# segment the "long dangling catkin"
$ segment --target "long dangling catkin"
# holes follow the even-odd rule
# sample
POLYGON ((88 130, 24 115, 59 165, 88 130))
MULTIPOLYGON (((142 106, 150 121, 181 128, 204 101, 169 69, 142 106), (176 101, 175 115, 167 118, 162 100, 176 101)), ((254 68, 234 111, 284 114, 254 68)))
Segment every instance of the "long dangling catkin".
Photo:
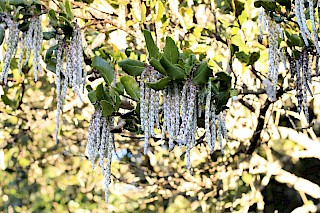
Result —
POLYGON ((298 102, 297 111, 299 113, 301 112, 303 99, 302 86, 302 82, 301 73, 300 68, 301 70, 301 64, 302 60, 300 59, 301 60, 296 60, 296 97, 298 102))
POLYGON ((19 56, 18 65, 17 65, 20 72, 21 75, 22 73, 22 62, 25 51, 26 41, 26 37, 27 33, 25 32, 23 32, 21 39, 21 51, 19 56))
POLYGON ((312 31, 313 39, 316 49, 318 55, 320 55, 320 48, 318 38, 317 30, 315 20, 314 13, 314 9, 313 0, 308 0, 309 6, 309 11, 310 19, 312 27, 312 31))
POLYGON ((295 14, 300 30, 302 37, 306 46, 309 46, 309 44, 307 36, 308 31, 309 33, 308 28, 306 32, 305 25, 306 21, 304 13, 304 7, 300 0, 295 0, 295 14))
MULTIPOLYGON (((72 86, 75 92, 81 101, 82 101, 81 95, 79 89, 84 86, 86 81, 86 73, 84 76, 82 66, 83 62, 82 43, 82 38, 79 26, 75 23, 74 25, 75 27, 73 31, 71 40, 69 45, 67 45, 67 41, 63 37, 59 35, 57 36, 58 44, 57 56, 56 71, 56 87, 58 99, 57 102, 56 127, 56 142, 58 143, 59 122, 60 114, 60 110, 62 110, 64 103, 68 86, 72 86), (64 62, 66 60, 66 69, 63 68, 64 62), (64 78, 63 82, 60 81, 64 78)), ((31 28, 30 33, 28 32, 26 40, 27 58, 29 57, 30 53, 30 48, 33 49, 34 58, 39 56, 41 46, 37 46, 28 44, 28 40, 33 40, 28 37, 33 36, 35 30, 39 24, 33 24, 29 29, 31 28)), ((42 31, 40 37, 40 32, 38 29, 37 36, 37 40, 42 39, 42 31)), ((36 67, 40 68, 40 65, 34 65, 34 69, 36 67)), ((40 64, 40 63, 37 58, 37 63, 40 64)), ((35 74, 36 77, 36 71, 35 74)))
POLYGON ((192 128, 193 126, 194 113, 196 113, 195 109, 196 91, 196 85, 195 87, 190 79, 188 79, 187 100, 187 104, 188 106, 186 114, 187 114, 187 119, 185 127, 182 131, 183 132, 183 136, 184 144, 186 144, 187 148, 187 164, 186 162, 187 167, 191 174, 191 171, 190 154, 192 143, 193 145, 192 138, 194 138, 193 134, 195 134, 195 133, 192 128))
POLYGON ((56 85, 57 99, 57 103, 56 122, 56 134, 55 132, 56 139, 56 143, 58 143, 59 126, 60 114, 60 110, 62 109, 63 101, 64 103, 62 95, 61 88, 63 85, 63 91, 66 90, 66 79, 62 84, 61 81, 63 69, 63 55, 64 41, 63 41, 61 36, 58 36, 57 38, 58 42, 58 46, 56 60, 57 61, 56 66, 56 85))
POLYGON ((320 76, 319 75, 319 58, 320 56, 318 55, 316 56, 315 67, 316 65, 315 69, 316 77, 320 76))
MULTIPOLYGON (((144 153, 146 154, 148 150, 149 138, 154 136, 154 130, 155 126, 159 126, 159 92, 156 91, 146 86, 144 82, 154 82, 161 78, 160 74, 151 66, 147 65, 143 71, 141 75, 140 83, 140 112, 141 128, 144 133, 144 153)), ((164 129, 162 136, 164 139, 164 129)))
POLYGON ((41 59, 41 50, 43 37, 41 20, 40 16, 33 16, 30 21, 30 23, 26 36, 25 40, 26 42, 25 47, 27 55, 26 54, 26 59, 23 65, 23 66, 27 65, 28 62, 32 52, 33 55, 33 68, 35 81, 37 81, 38 76, 37 75, 38 70, 40 73, 42 72, 40 63, 41 59))
MULTIPOLYGON (((212 83, 210 79, 208 82, 208 84, 206 97, 205 114, 205 137, 210 148, 212 150, 214 146, 212 143, 211 136, 210 125, 211 111, 210 113, 211 107, 211 91, 212 83)), ((212 125, 214 125, 213 123, 212 125)))
POLYGON ((0 79, 0 82, 3 82, 6 86, 7 82, 8 72, 9 72, 11 61, 15 56, 19 39, 19 33, 18 24, 20 23, 15 22, 12 20, 7 16, 2 19, 6 22, 6 23, 9 29, 9 33, 8 38, 6 42, 8 46, 8 47, 4 56, 4 62, 0 79))
POLYGON ((105 199, 108 204, 109 190, 109 186, 111 182, 111 170, 112 156, 114 144, 114 135, 110 132, 114 127, 114 118, 109 118, 103 117, 101 109, 97 109, 91 117, 89 126, 87 147, 88 157, 92 164, 92 168, 94 169, 96 159, 99 158, 99 162, 98 164, 101 169, 101 172, 104 177, 105 195, 105 199))
POLYGON ((263 19, 265 15, 264 8, 261 7, 259 11, 258 21, 259 33, 259 40, 262 41, 263 37, 263 28, 264 24, 263 19))
POLYGON ((216 139, 216 116, 215 112, 216 110, 215 106, 213 102, 211 102, 211 141, 209 142, 211 147, 210 146, 211 150, 211 153, 215 152, 214 151, 216 139))

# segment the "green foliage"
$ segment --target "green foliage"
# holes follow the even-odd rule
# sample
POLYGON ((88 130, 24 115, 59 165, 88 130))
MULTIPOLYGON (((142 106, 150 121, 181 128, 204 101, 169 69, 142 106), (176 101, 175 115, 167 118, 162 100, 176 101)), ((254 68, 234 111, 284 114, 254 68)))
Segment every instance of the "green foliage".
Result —
POLYGON ((151 31, 144 30, 143 32, 147 48, 149 55, 150 58, 158 58, 159 52, 159 50, 154 41, 150 32, 151 31))
POLYGON ((209 67, 207 61, 203 61, 199 66, 195 72, 194 75, 193 81, 195 85, 204 84, 206 84, 211 76, 212 76, 212 71, 209 67))
POLYGON ((214 97, 216 105, 216 114, 218 114, 222 111, 227 108, 226 106, 228 101, 231 96, 230 92, 231 88, 231 78, 227 73, 223 72, 217 72, 214 77, 210 79, 212 82, 212 92, 214 93, 214 97))
POLYGON ((138 83, 135 80, 135 79, 130 76, 124 76, 120 79, 123 86, 128 95, 129 95, 134 99, 138 101, 140 97, 140 91, 138 83))
POLYGON ((112 66, 105 60, 99 56, 95 56, 92 61, 92 66, 93 68, 98 70, 100 74, 104 79, 107 84, 110 85, 114 78, 114 70, 112 66))
POLYGON ((156 70, 162 74, 165 75, 167 75, 167 72, 160 62, 160 61, 154 58, 152 58, 149 62, 154 68, 156 70))
POLYGON ((147 84, 146 84, 148 87, 153 89, 157 91, 165 89, 165 88, 172 80, 172 78, 170 77, 167 77, 163 78, 155 82, 147 82, 147 84))
POLYGON ((171 77, 174 80, 180 80, 184 79, 186 75, 185 76, 184 70, 176 65, 173 64, 163 55, 160 60, 160 62, 163 68, 166 70, 167 76, 171 77))
POLYGON ((173 39, 169 37, 166 38, 166 43, 163 52, 163 56, 167 58, 171 64, 176 64, 178 62, 179 58, 179 52, 178 48, 175 43, 173 39))
POLYGON ((141 75, 141 74, 144 69, 145 64, 144 63, 137 60, 130 59, 126 59, 118 62, 119 65, 122 69, 124 71, 128 74, 135 77, 141 75))
POLYGON ((255 7, 260 8, 258 7, 262 7, 267 11, 272 12, 276 12, 277 6, 276 2, 271 2, 267 0, 258 0, 260 1, 255 1, 254 4, 255 7))

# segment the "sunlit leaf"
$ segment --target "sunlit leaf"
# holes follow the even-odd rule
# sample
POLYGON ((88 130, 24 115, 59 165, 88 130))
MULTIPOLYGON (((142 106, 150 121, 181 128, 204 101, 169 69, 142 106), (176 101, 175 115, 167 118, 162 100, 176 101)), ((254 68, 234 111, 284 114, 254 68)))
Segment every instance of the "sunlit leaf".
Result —
POLYGON ((157 91, 159 90, 163 90, 171 81, 172 79, 169 77, 165 77, 167 78, 163 78, 155 82, 147 82, 146 84, 148 87, 153 89, 157 91))
POLYGON ((130 59, 126 59, 118 62, 119 65, 122 69, 124 71, 128 74, 135 77, 141 75, 145 67, 145 63, 142 62, 137 60, 130 59))
POLYGON ((163 66, 166 71, 168 76, 169 76, 174 80, 181 80, 185 78, 184 70, 177 66, 171 63, 170 62, 165 56, 162 56, 160 60, 161 65, 163 66))
POLYGON ((161 64, 160 61, 154 58, 153 58, 149 61, 152 66, 159 72, 164 75, 167 75, 167 72, 166 71, 161 64))
POLYGON ((114 78, 114 70, 112 66, 105 60, 102 58, 98 56, 95 56, 92 62, 92 66, 93 68, 98 70, 100 74, 104 79, 108 85, 110 85, 114 78))
POLYGON ((65 3, 66 13, 69 19, 72 20, 73 19, 73 15, 71 10, 71 6, 68 0, 66 0, 65 3))
POLYGON ((150 31, 145 30, 143 31, 145 40, 147 47, 147 48, 149 55, 150 58, 158 58, 159 52, 159 50, 154 41, 150 32, 150 31))
POLYGON ((103 101, 100 101, 100 105, 102 109, 102 115, 106 117, 109 117, 114 111, 113 105, 109 102, 105 100, 101 100, 103 101))
POLYGON ((212 71, 209 67, 207 61, 203 61, 195 72, 194 75, 193 81, 195 85, 204 84, 206 84, 211 76, 212 76, 212 71))
POLYGON ((166 44, 164 48, 164 53, 163 55, 168 59, 170 63, 175 64, 176 64, 179 58, 179 52, 178 48, 175 43, 173 39, 169 37, 167 37, 166 40, 166 44))
POLYGON ((122 76, 120 80, 125 89, 125 90, 129 96, 133 98, 133 99, 138 101, 140 98, 140 91, 139 86, 135 79, 133 77, 129 76, 122 76))
POLYGON ((97 86, 96 90, 96 94, 97 100, 101 101, 102 100, 107 100, 107 95, 104 89, 103 84, 101 84, 97 86))

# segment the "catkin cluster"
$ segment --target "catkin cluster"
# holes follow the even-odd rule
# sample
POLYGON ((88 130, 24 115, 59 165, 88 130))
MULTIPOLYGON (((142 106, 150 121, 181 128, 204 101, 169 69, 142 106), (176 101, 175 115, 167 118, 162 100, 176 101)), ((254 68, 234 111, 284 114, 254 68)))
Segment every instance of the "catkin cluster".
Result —
POLYGON ((212 87, 212 83, 209 79, 208 86, 206 92, 205 113, 205 137, 208 144, 211 150, 211 152, 213 152, 215 147, 215 143, 217 139, 217 135, 219 141, 222 152, 223 153, 224 152, 222 147, 223 139, 224 138, 228 141, 227 131, 225 121, 226 115, 225 111, 221 112, 217 115, 216 114, 216 109, 213 97, 211 87, 212 87))
POLYGON ((303 110, 308 123, 309 121, 309 116, 307 102, 307 92, 312 96, 312 92, 309 85, 311 82, 311 75, 309 59, 310 58, 307 49, 311 40, 314 44, 316 48, 316 76, 318 76, 320 48, 318 38, 314 13, 314 7, 313 0, 306 0, 309 6, 308 8, 311 25, 311 33, 307 26, 305 2, 304 0, 295 0, 295 5, 294 9, 295 15, 301 34, 305 46, 302 50, 299 59, 295 59, 289 55, 289 53, 284 54, 279 48, 278 38, 283 39, 283 33, 279 25, 269 18, 268 19, 263 8, 261 8, 258 19, 260 32, 259 39, 262 40, 263 34, 263 29, 268 31, 269 55, 268 59, 269 61, 268 78, 263 81, 264 86, 270 99, 274 101, 276 100, 276 87, 278 79, 279 62, 282 61, 286 69, 286 57, 289 59, 291 76, 293 82, 295 82, 296 96, 298 103, 297 110, 299 114, 303 110))
POLYGON ((63 36, 57 35, 58 47, 56 57, 56 89, 58 98, 57 103, 56 126, 56 139, 58 143, 59 124, 60 110, 62 110, 68 86, 72 86, 78 97, 82 100, 80 92, 81 88, 83 91, 86 80, 86 72, 82 68, 83 61, 82 44, 82 40, 80 28, 75 22, 75 27, 73 31, 71 39, 69 45, 63 36))
POLYGON ((225 115, 223 112, 218 115, 216 115, 214 96, 211 92, 211 81, 209 81, 208 88, 201 91, 200 93, 200 88, 194 85, 192 79, 188 78, 182 86, 175 82, 168 85, 160 92, 147 87, 145 82, 154 82, 162 76, 150 66, 146 66, 141 76, 140 87, 140 111, 141 127, 145 134, 144 143, 144 151, 146 154, 150 137, 154 136, 154 129, 155 127, 159 128, 159 111, 163 110, 163 121, 161 138, 164 140, 167 133, 169 141, 169 148, 173 150, 175 143, 186 148, 186 166, 191 173, 190 150, 195 145, 197 129, 197 123, 198 117, 201 117, 204 104, 205 106, 205 119, 206 139, 212 151, 214 150, 214 146, 217 136, 220 143, 221 150, 223 138, 227 139, 227 131, 225 125, 225 115), (162 94, 163 105, 159 105, 159 101, 162 94))
POLYGON ((284 36, 282 31, 279 25, 269 18, 266 18, 266 13, 265 15, 263 8, 262 11, 259 15, 260 37, 261 39, 263 31, 263 30, 267 30, 268 34, 268 44, 269 42, 268 59, 269 66, 268 69, 268 79, 266 79, 263 83, 267 93, 270 100, 275 101, 276 99, 276 88, 278 80, 279 68, 279 63, 282 62, 286 68, 286 59, 284 53, 279 49, 279 45, 278 41, 279 39, 283 40, 284 36))
POLYGON ((90 121, 88 133, 88 141, 87 148, 89 160, 91 161, 94 170, 95 162, 98 158, 99 161, 98 164, 101 169, 103 175, 105 180, 105 199, 108 203, 109 190, 108 188, 111 181, 111 170, 112 154, 114 146, 114 136, 111 130, 114 126, 114 122, 113 118, 107 118, 102 116, 102 111, 98 108, 93 114, 90 121))
POLYGON ((33 68, 35 81, 37 81, 38 76, 37 72, 40 71, 41 74, 41 68, 40 64, 41 58, 41 50, 43 37, 42 30, 41 17, 37 15, 30 18, 30 22, 29 27, 27 32, 21 32, 18 28, 19 23, 13 20, 8 16, 6 15, 2 17, 8 27, 8 32, 9 30, 8 36, 6 42, 8 46, 4 58, 4 63, 0 80, 2 82, 5 84, 7 83, 7 78, 10 67, 11 60, 15 57, 18 47, 19 41, 20 41, 21 52, 20 53, 18 63, 18 67, 21 74, 22 70, 22 65, 24 66, 28 63, 31 53, 33 54, 33 68), (22 64, 23 57, 26 51, 26 56, 24 64, 22 64))
POLYGON ((21 44, 21 48, 20 57, 18 63, 18 67, 22 72, 22 59, 24 55, 24 54, 26 50, 26 59, 23 65, 24 67, 28 62, 32 51, 33 57, 33 68, 35 81, 37 81, 37 71, 42 72, 40 64, 41 55, 41 51, 43 36, 42 29, 41 20, 40 16, 33 16, 30 21, 29 30, 25 33, 23 33, 21 44))
POLYGON ((312 28, 312 32, 310 33, 306 23, 307 23, 306 18, 305 11, 306 9, 304 4, 304 0, 295 0, 295 16, 301 32, 301 35, 305 44, 305 46, 309 47, 309 43, 308 38, 312 40, 316 48, 317 54, 320 55, 320 47, 318 41, 318 36, 315 21, 313 0, 307 0, 307 1, 309 5, 308 10, 309 8, 309 15, 312 28))
POLYGON ((291 78, 295 78, 295 82, 296 97, 298 101, 297 111, 299 114, 303 108, 303 110, 308 123, 309 121, 309 117, 307 101, 307 93, 309 93, 312 97, 313 95, 309 85, 311 82, 311 73, 309 60, 309 56, 308 52, 306 48, 303 48, 303 49, 298 60, 292 59, 290 60, 291 78))
POLYGON ((141 126, 144 133, 144 152, 146 155, 147 151, 150 137, 154 136, 154 130, 155 126, 159 129, 159 91, 154 91, 156 90, 151 89, 144 84, 147 82, 154 82, 158 80, 161 76, 161 74, 154 70, 153 66, 146 66, 144 70, 141 75, 140 88, 140 110, 141 126))
POLYGON ((279 40, 284 40, 284 35, 280 25, 266 15, 265 10, 261 8, 258 19, 259 30, 260 32, 259 36, 259 40, 262 41, 263 37, 263 31, 267 31, 268 45, 269 45, 268 54, 268 61, 269 65, 268 70, 268 78, 263 81, 264 86, 268 96, 271 101, 276 101, 276 93, 279 71, 279 65, 281 61, 283 64, 285 69, 287 69, 287 66, 285 50, 284 48, 280 49, 279 40))
POLYGON ((2 19, 4 20, 8 28, 9 33, 7 38, 6 41, 7 45, 7 49, 4 56, 4 62, 2 71, 0 79, 0 82, 3 82, 6 86, 7 82, 8 72, 9 72, 11 60, 15 57, 17 49, 19 38, 19 34, 20 32, 18 28, 18 23, 14 21, 8 16, 4 16, 2 19))

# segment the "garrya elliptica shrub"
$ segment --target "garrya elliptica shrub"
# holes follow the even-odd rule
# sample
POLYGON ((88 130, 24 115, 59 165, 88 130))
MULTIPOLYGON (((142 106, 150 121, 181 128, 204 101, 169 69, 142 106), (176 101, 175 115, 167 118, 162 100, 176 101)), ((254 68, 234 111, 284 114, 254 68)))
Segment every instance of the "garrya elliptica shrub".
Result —
MULTIPOLYGON (((216 149, 216 141, 220 143, 220 148, 223 152, 223 140, 228 140, 226 125, 226 118, 227 102, 232 95, 236 95, 236 91, 232 89, 230 75, 226 72, 218 72, 212 70, 205 59, 189 50, 180 51, 173 39, 167 36, 163 52, 159 50, 152 37, 150 32, 145 30, 144 35, 149 58, 145 61, 127 59, 117 62, 115 66, 119 65, 127 75, 121 76, 120 80, 114 75, 115 69, 112 64, 105 60, 103 55, 96 55, 86 63, 99 72, 104 81, 94 89, 89 85, 85 86, 89 93, 89 98, 96 110, 90 121, 87 150, 93 168, 97 159, 105 178, 106 200, 108 200, 108 187, 110 183, 110 169, 114 144, 115 117, 123 116, 119 110, 122 103, 121 97, 129 97, 137 103, 134 109, 128 115, 140 115, 136 125, 130 127, 131 132, 144 132, 144 154, 148 152, 150 138, 156 138, 155 129, 161 130, 161 139, 168 142, 169 149, 173 149, 177 145, 186 149, 186 166, 191 173, 190 151, 198 142, 203 140, 207 142, 212 152, 216 149), (198 128, 204 128, 204 134, 200 136, 198 128)), ((71 6, 68 1, 60 4, 58 12, 44 7, 39 1, 9 0, 11 1, 0 1, 0 42, 6 50, 4 56, 0 80, 3 84, 7 85, 12 60, 19 52, 18 67, 20 71, 28 67, 29 59, 32 59, 34 79, 38 80, 38 72, 41 72, 41 60, 46 64, 46 70, 56 73, 57 110, 56 119, 56 139, 58 143, 59 123, 60 113, 63 107, 68 87, 72 87, 75 92, 80 99, 86 83, 86 71, 84 67, 82 36, 80 27, 73 17, 71 6), (51 31, 44 33, 41 19, 44 14, 48 14, 51 31), (45 58, 42 58, 42 41, 54 39, 54 44, 46 50, 45 58)), ((267 77, 263 81, 266 92, 272 101, 277 101, 277 86, 279 75, 279 63, 283 64, 285 68, 290 70, 292 80, 295 84, 296 95, 298 102, 297 112, 303 111, 308 121, 309 116, 307 102, 307 93, 313 94, 310 88, 312 74, 310 60, 315 58, 317 76, 320 50, 316 23, 320 21, 315 19, 316 6, 312 0, 305 1, 295 0, 293 7, 290 1, 265 1, 255 1, 255 6, 262 9, 258 18, 260 29, 259 41, 268 43, 269 53, 268 61, 269 65, 267 77), (300 34, 296 34, 285 25, 288 21, 300 28, 300 34), (293 14, 283 18, 279 12, 282 7, 293 14), (311 28, 307 26, 307 19, 311 20, 311 28), (266 31, 267 39, 263 39, 266 31)), ((242 62, 249 66, 254 64, 261 56, 257 52, 247 55, 234 45, 232 49, 234 55, 242 62)), ((172 1, 169 5, 186 31, 187 27, 179 12, 179 1, 172 1)), ((122 4, 122 16, 126 10, 122 4)), ((129 129, 129 125, 125 124, 123 128, 129 129)))

